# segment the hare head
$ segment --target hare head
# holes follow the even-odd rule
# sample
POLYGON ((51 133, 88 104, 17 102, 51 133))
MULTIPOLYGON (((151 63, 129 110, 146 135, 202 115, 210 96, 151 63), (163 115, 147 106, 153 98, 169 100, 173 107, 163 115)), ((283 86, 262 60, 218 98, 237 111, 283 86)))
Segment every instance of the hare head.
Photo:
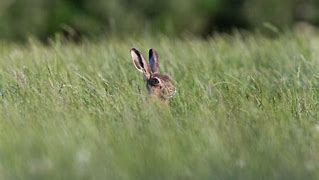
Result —
POLYGON ((159 73, 159 58, 157 53, 154 49, 150 49, 149 52, 149 65, 147 62, 144 57, 137 49, 133 48, 130 51, 134 66, 135 66, 137 70, 143 73, 146 81, 146 86, 148 91, 150 95, 158 98, 164 101, 168 101, 171 97, 173 97, 176 91, 176 89, 172 82, 172 81, 168 75, 160 74, 159 73))

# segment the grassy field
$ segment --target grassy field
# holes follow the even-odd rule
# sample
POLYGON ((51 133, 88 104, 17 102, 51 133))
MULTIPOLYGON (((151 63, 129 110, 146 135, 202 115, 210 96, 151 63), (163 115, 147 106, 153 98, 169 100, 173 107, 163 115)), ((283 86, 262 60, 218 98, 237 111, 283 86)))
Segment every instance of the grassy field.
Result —
POLYGON ((55 42, 49 47, 33 41, 25 45, 0 43, 0 179, 120 179, 182 179, 319 179, 319 36, 304 36, 288 33, 273 39, 266 38, 258 35, 247 35, 219 36, 207 41, 194 38, 184 39, 172 39, 165 37, 120 40, 112 39, 93 43, 88 41, 78 45, 55 42), (150 46, 158 50, 161 62, 161 70, 172 77, 177 87, 177 93, 168 106, 149 100, 142 75, 133 66, 129 52, 131 47, 135 47, 146 53, 150 46))

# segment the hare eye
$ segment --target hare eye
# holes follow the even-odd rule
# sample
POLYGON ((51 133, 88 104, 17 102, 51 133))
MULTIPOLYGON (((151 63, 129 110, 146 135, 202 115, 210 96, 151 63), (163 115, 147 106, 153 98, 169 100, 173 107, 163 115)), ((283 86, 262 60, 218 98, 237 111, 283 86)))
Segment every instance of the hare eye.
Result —
POLYGON ((159 80, 156 78, 152 78, 151 80, 150 78, 150 84, 153 86, 157 86, 155 85, 159 84, 159 80))

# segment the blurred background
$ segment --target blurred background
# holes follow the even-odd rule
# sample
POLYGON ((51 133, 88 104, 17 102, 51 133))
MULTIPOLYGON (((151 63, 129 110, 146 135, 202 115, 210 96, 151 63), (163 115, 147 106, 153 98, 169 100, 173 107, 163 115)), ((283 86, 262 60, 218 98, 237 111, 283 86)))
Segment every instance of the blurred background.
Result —
POLYGON ((206 37, 210 36, 216 32, 231 32, 235 29, 253 31, 260 29, 266 26, 279 30, 283 30, 293 28, 297 22, 306 22, 310 25, 319 25, 319 0, 160 0, 52 0, 0 0, 0 39, 16 41, 25 41, 29 36, 33 36, 45 41, 59 34, 76 41, 81 39, 81 37, 95 38, 112 35, 121 36, 135 35, 164 34, 170 36, 181 36, 189 34, 202 37, 206 37))

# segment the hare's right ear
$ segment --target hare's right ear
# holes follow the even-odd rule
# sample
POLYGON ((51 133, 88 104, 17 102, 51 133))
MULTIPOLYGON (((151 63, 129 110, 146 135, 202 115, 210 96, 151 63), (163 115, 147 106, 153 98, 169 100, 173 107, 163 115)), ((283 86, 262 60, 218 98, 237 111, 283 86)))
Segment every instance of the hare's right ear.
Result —
POLYGON ((149 66, 147 62, 143 56, 137 49, 133 48, 130 51, 134 66, 136 67, 136 69, 143 73, 144 73, 145 77, 148 79, 149 79, 151 75, 149 66))
POLYGON ((151 69, 154 74, 159 73, 159 58, 157 52, 156 53, 155 49, 150 49, 149 52, 149 61, 151 69))

